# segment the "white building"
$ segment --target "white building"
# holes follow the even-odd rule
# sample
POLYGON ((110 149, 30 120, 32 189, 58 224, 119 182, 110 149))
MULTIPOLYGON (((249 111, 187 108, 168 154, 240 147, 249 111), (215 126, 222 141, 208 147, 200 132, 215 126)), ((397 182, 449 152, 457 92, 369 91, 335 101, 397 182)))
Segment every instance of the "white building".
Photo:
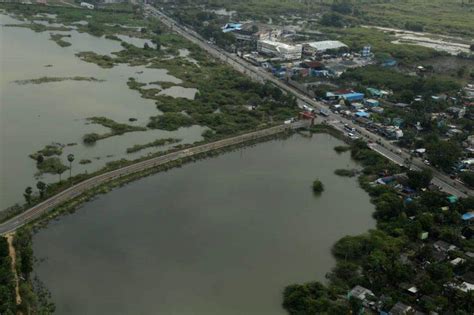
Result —
POLYGON ((82 7, 84 7, 88 9, 92 9, 90 10, 94 9, 94 5, 91 4, 86 2, 81 2, 80 5, 82 7))
POLYGON ((305 53, 309 54, 313 54, 321 52, 321 53, 330 50, 344 48, 348 48, 348 46, 343 43, 339 41, 325 40, 327 41, 319 41, 311 42, 304 44, 303 48, 305 53))
POLYGON ((298 44, 299 45, 291 45, 275 41, 265 40, 258 40, 257 43, 257 50, 262 53, 274 56, 281 59, 286 60, 296 60, 301 59, 302 53, 302 45, 298 44))

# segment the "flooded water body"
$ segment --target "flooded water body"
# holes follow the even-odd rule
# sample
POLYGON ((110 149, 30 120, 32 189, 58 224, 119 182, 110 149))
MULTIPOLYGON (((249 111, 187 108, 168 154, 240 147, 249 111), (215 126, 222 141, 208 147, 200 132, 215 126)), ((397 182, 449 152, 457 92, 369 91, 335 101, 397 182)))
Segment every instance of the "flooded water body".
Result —
POLYGON ((340 168, 357 168, 357 164, 350 159, 349 153, 337 154, 333 148, 342 142, 328 135, 320 134, 311 138, 295 135, 285 140, 274 140, 190 164, 145 178, 122 187, 83 205, 77 212, 54 221, 34 236, 33 245, 35 256, 41 261, 35 265, 35 272, 51 292, 59 314, 144 314, 185 315, 192 314, 221 315, 248 314, 263 315, 286 314, 281 306, 283 289, 286 285, 316 280, 324 281, 324 276, 335 265, 330 253, 331 246, 344 235, 362 233, 375 226, 371 214, 374 209, 367 194, 358 186, 357 179, 335 176, 334 170, 340 168), (325 184, 325 191, 319 196, 312 194, 311 185, 317 177, 325 184))
MULTIPOLYGON (((150 116, 155 116, 161 114, 154 101, 141 98, 139 92, 128 88, 127 82, 130 77, 145 83, 160 81, 181 84, 181 80, 171 75, 164 69, 152 69, 141 66, 118 65, 110 69, 103 69, 94 64, 81 61, 75 54, 82 51, 89 51, 109 55, 122 49, 120 42, 73 31, 67 32, 44 32, 38 33, 26 28, 8 27, 1 25, 25 23, 0 13, 0 39, 2 43, 9 43, 0 47, 0 211, 18 202, 23 202, 23 192, 27 186, 35 187, 37 180, 33 177, 37 171, 35 162, 27 156, 52 143, 77 143, 77 145, 64 148, 61 158, 64 162, 68 154, 73 153, 76 158, 72 171, 72 175, 85 172, 92 172, 104 166, 108 162, 118 160, 122 158, 133 159, 170 147, 151 148, 131 154, 126 154, 126 149, 136 144, 144 144, 159 139, 172 137, 182 139, 181 144, 190 143, 201 140, 204 127, 198 126, 180 129, 175 132, 152 130, 141 132, 135 132, 98 141, 94 146, 86 146, 82 144, 82 137, 88 133, 106 133, 110 130, 99 125, 88 124, 86 117, 103 116, 121 123, 146 126, 150 116), (71 80, 38 84, 19 84, 14 81, 36 79, 44 77, 64 78, 65 77, 94 77, 103 82, 75 81, 71 80), (60 47, 50 39, 50 33, 71 34, 63 40, 72 43, 69 47, 60 47), (82 159, 92 160, 90 164, 82 165, 78 163, 82 159), (129 122, 129 118, 136 118, 137 122, 129 122)), ((46 182, 58 181, 58 175, 45 175, 40 179, 46 182)), ((142 46, 145 39, 122 38, 142 46)), ((190 98, 195 91, 185 90, 190 98)))

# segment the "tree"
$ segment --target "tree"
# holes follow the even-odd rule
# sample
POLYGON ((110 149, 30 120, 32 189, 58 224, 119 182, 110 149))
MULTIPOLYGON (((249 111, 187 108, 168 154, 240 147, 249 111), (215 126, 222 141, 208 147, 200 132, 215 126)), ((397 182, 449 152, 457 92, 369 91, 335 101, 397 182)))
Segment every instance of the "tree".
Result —
POLYGON ((27 203, 30 204, 31 204, 31 200, 33 189, 32 191, 32 187, 28 186, 25 190, 24 197, 27 203))
POLYGON ((463 182, 470 187, 474 187, 474 172, 465 172, 461 173, 461 176, 460 176, 463 182))
POLYGON ((38 154, 36 158, 37 163, 40 164, 44 161, 44 156, 42 154, 38 154))
POLYGON ((313 183, 312 187, 313 191, 313 192, 318 193, 320 193, 324 190, 324 186, 320 180, 315 180, 313 183))
POLYGON ((447 141, 439 141, 432 143, 427 146, 427 155, 430 162, 436 166, 440 167, 443 170, 449 172, 461 156, 461 150, 457 144, 453 142, 447 141))
POLYGON ((45 191, 47 186, 44 182, 40 181, 38 181, 36 185, 36 186, 38 189, 40 193, 40 198, 42 199, 44 196, 45 191))
POLYGON ((429 186, 433 177, 433 175, 431 171, 427 169, 424 169, 420 171, 409 170, 407 173, 408 181, 408 185, 412 188, 416 190, 420 190, 429 186))
POLYGON ((73 154, 68 154, 67 158, 69 162, 70 166, 69 167, 69 179, 71 179, 72 171, 72 162, 73 162, 75 158, 73 154))

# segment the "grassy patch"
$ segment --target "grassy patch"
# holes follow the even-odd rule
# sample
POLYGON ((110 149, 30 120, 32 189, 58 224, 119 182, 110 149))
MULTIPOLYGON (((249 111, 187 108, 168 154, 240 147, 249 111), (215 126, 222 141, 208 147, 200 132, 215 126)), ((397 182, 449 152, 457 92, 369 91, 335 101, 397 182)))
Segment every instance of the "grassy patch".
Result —
POLYGON ((176 130, 181 127, 188 127, 194 124, 194 120, 191 118, 181 113, 168 112, 162 115, 158 116, 152 118, 148 125, 148 127, 155 129, 160 129, 165 130, 172 131, 176 130))
POLYGON ((36 175, 41 175, 45 173, 54 174, 61 174, 70 168, 63 164, 61 160, 57 157, 51 157, 46 159, 41 163, 37 163, 37 167, 39 171, 36 175))
POLYGON ((339 176, 348 177, 353 177, 357 175, 358 173, 358 171, 354 169, 336 169, 334 173, 339 176))
POLYGON ((24 80, 20 80, 14 81, 15 83, 23 85, 26 84, 39 84, 56 82, 69 81, 77 81, 98 82, 103 82, 106 80, 102 80, 92 77, 88 77, 76 76, 74 77, 43 77, 35 79, 24 80))
POLYGON ((55 42, 61 47, 66 47, 71 46, 71 43, 64 40, 62 39, 65 37, 69 38, 71 37, 70 33, 69 35, 61 34, 51 34, 50 37, 51 40, 55 42))
POLYGON ((62 153, 63 145, 59 144, 49 144, 51 145, 47 145, 42 149, 34 153, 29 155, 29 157, 35 160, 37 160, 40 155, 44 157, 50 157, 55 155, 60 156, 62 153))
POLYGON ((75 55, 85 62, 94 63, 103 68, 111 68, 115 65, 114 60, 112 57, 105 55, 100 55, 94 52, 90 51, 85 51, 87 52, 80 52, 75 55))
POLYGON ((139 126, 133 126, 126 124, 118 123, 111 119, 104 117, 91 117, 86 120, 94 124, 99 124, 103 126, 111 129, 111 131, 104 134, 90 133, 83 136, 83 142, 86 144, 92 144, 99 140, 103 139, 117 135, 121 135, 128 132, 141 131, 146 131, 147 128, 139 126))
POLYGON ((341 153, 349 151, 352 148, 349 146, 338 146, 334 147, 334 149, 337 153, 341 153))
POLYGON ((167 138, 165 139, 160 139, 144 144, 139 145, 135 145, 132 147, 126 149, 127 154, 128 153, 132 153, 137 152, 146 148, 163 146, 165 145, 177 143, 181 141, 181 139, 167 138))
POLYGON ((79 162, 79 164, 83 165, 92 163, 92 161, 88 159, 81 159, 79 162))

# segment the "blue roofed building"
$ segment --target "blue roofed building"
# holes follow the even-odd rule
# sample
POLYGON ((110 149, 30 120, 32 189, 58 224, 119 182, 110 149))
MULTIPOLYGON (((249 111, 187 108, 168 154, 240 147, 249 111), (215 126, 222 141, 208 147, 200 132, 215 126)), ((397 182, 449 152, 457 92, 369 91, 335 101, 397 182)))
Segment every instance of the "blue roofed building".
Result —
POLYGON ((242 24, 240 23, 227 23, 222 27, 222 31, 225 33, 234 31, 238 31, 242 29, 242 24))
POLYGON ((351 93, 343 94, 342 97, 343 99, 349 101, 349 102, 358 101, 362 101, 364 98, 364 94, 362 93, 353 92, 355 93, 351 93))

